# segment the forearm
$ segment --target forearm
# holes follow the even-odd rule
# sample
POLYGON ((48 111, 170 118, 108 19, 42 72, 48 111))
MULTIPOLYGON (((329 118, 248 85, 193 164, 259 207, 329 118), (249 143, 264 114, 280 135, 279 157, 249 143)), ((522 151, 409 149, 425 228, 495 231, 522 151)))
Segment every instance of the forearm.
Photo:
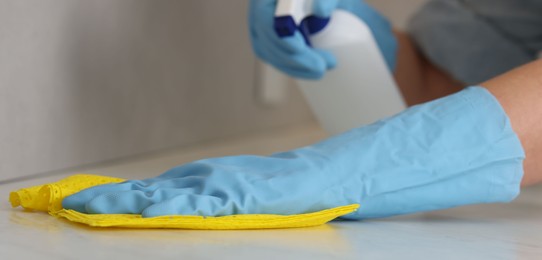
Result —
POLYGON ((406 33, 396 31, 395 34, 399 44, 398 54, 395 74, 394 76, 406 102, 410 106, 426 102, 455 93, 463 89, 462 84, 454 80, 447 74, 432 64, 419 52, 414 44, 406 33))
POLYGON ((524 162, 524 169, 525 173, 522 183, 524 186, 542 182, 542 80, 542 61, 536 61, 518 68, 500 76, 481 84, 481 85, 489 90, 500 102, 510 119, 513 128, 520 138, 526 154, 526 158, 524 162))
MULTIPOLYGON (((530 185, 542 182, 542 101, 542 61, 536 61, 481 84, 496 96, 510 118, 511 122, 521 141, 527 155, 524 164, 525 175, 522 182, 523 186, 530 185)), ((407 34, 400 32, 395 32, 399 45, 398 57, 396 70, 394 75, 405 100, 409 106, 419 104, 452 94, 463 89, 463 85, 435 66, 420 53, 407 34)))

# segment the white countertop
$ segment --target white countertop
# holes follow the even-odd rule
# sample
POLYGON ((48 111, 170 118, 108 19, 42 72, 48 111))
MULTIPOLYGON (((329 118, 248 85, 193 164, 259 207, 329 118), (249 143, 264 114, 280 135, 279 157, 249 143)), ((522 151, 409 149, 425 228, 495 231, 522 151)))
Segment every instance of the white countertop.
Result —
POLYGON ((368 221, 335 221, 323 226, 302 229, 235 231, 153 230, 112 229, 90 228, 52 217, 42 212, 26 212, 20 209, 12 209, 7 201, 9 192, 19 188, 55 181, 73 173, 82 172, 137 179, 154 176, 175 165, 201 158, 243 153, 264 154, 289 149, 314 142, 324 137, 323 132, 313 125, 307 125, 210 143, 106 164, 58 173, 50 176, 0 185, 0 195, 4 198, 0 206, 0 251, 3 259, 137 259, 144 258, 167 259, 440 259, 542 259, 542 186, 523 191, 521 197, 511 204, 480 205, 422 214, 368 221))

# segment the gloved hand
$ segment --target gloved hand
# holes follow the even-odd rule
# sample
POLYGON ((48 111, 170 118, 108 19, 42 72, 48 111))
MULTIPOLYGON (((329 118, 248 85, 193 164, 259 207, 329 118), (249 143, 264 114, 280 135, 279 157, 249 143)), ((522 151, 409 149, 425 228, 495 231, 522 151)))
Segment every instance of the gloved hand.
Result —
POLYGON ((368 126, 352 130, 314 145, 268 156, 236 156, 201 160, 174 168, 155 178, 129 181, 118 184, 109 184, 88 189, 64 199, 63 207, 86 213, 141 213, 145 217, 168 215, 191 215, 218 216, 236 214, 294 214, 312 212, 343 205, 360 203, 360 210, 345 217, 355 219, 381 217, 423 211, 441 209, 468 204, 511 201, 518 193, 522 174, 522 162, 524 154, 521 144, 500 104, 486 89, 475 87, 445 98, 411 108, 400 114, 368 126))
MULTIPOLYGON (((280 39, 274 29, 274 16, 277 0, 250 0, 249 23, 252 46, 257 56, 290 76, 308 79, 320 79, 328 69, 336 67, 336 59, 329 51, 312 48, 306 44, 300 31, 290 37, 280 39)), ((348 11, 356 15, 368 24, 374 35, 377 43, 390 69, 394 70, 396 59, 397 42, 393 34, 389 22, 373 8, 361 0, 314 0, 314 15, 328 18, 336 8, 348 11)))

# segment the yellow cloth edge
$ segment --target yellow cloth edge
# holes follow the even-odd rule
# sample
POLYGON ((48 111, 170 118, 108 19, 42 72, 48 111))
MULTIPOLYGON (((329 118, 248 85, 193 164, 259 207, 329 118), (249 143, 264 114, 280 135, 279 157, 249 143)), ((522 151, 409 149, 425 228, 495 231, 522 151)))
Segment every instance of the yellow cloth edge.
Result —
POLYGON ((71 210, 62 210, 56 213, 58 216, 63 217, 71 221, 95 227, 112 227, 135 228, 165 228, 188 229, 223 230, 250 229, 262 229, 295 228, 315 226, 324 224, 340 216, 348 214, 358 209, 360 205, 355 204, 344 206, 311 213, 292 215, 276 215, 256 214, 236 215, 216 217, 188 216, 167 216, 148 218, 143 218, 139 215, 113 214, 105 214, 101 215, 85 214, 71 210))
POLYGON ((293 228, 316 226, 324 224, 338 217, 354 212, 359 208, 358 204, 348 205, 305 214, 289 215, 254 214, 213 217, 191 216, 165 216, 149 218, 143 218, 139 215, 129 214, 86 214, 71 210, 63 209, 61 203, 64 198, 81 190, 97 185, 124 181, 123 179, 105 176, 82 174, 76 174, 68 177, 57 182, 25 188, 10 193, 9 199, 12 207, 20 206, 29 210, 46 211, 53 216, 64 218, 70 221, 79 223, 94 227, 150 228, 200 229, 213 230, 260 229, 293 228))

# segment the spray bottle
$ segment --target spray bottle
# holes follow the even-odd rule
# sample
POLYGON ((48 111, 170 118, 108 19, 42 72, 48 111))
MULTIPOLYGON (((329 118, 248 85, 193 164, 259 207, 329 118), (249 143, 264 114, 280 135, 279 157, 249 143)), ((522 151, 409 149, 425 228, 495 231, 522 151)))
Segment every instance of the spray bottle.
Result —
POLYGON ((335 10, 329 19, 325 19, 312 16, 312 0, 278 0, 275 16, 275 28, 279 36, 286 37, 296 30, 300 31, 309 45, 314 47, 331 51, 337 59, 337 67, 327 72, 321 80, 296 80, 316 117, 325 130, 331 134, 337 134, 353 128, 372 123, 378 120, 397 113, 405 109, 406 105, 396 85, 370 29, 363 21, 356 16, 344 10, 335 10))

